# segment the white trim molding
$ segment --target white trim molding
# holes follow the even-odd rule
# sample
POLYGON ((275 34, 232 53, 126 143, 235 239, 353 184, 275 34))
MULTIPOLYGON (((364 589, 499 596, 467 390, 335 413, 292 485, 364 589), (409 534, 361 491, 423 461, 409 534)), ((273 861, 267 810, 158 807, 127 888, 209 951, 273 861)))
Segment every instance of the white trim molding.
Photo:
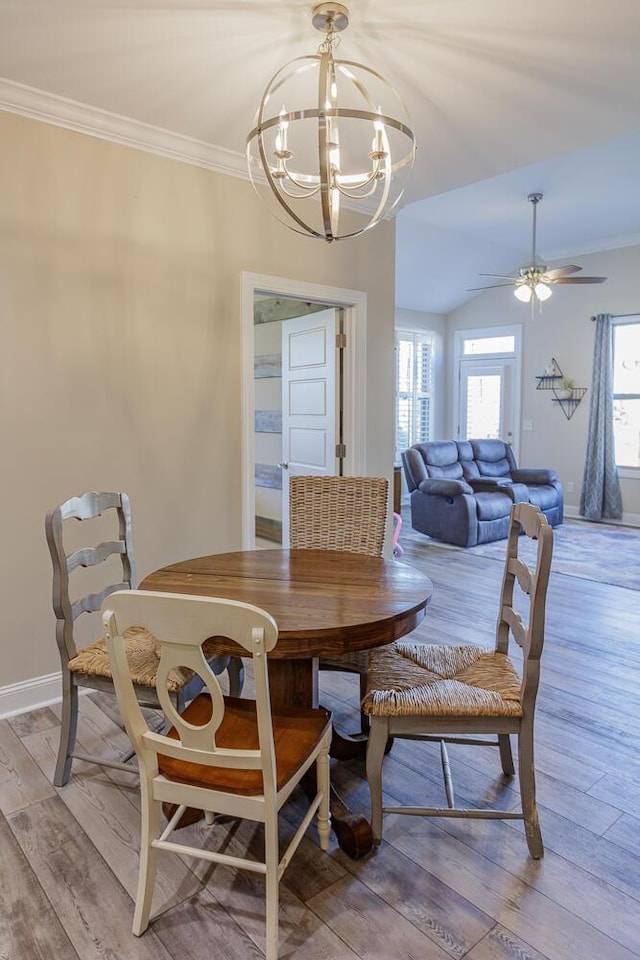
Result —
POLYGON ((270 276, 243 272, 241 276, 242 354, 242 422, 243 426, 242 449, 242 541, 244 550, 255 546, 254 447, 254 292, 268 293, 305 301, 312 301, 345 308, 345 329, 348 347, 345 353, 344 386, 344 439, 347 449, 344 465, 347 475, 364 475, 366 471, 366 352, 367 296, 365 292, 270 276))
POLYGON ((0 77, 0 109, 105 140, 247 180, 249 177, 244 153, 228 150, 196 139, 59 96, 0 77))
POLYGON ((61 672, 37 677, 0 688, 0 719, 27 712, 53 704, 61 700, 61 672))

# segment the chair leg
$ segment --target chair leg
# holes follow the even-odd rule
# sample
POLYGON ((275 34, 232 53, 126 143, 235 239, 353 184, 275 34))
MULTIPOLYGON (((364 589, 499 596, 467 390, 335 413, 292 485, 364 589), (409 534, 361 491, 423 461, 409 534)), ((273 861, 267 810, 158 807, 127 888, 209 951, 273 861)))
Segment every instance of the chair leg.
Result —
POLYGON ((54 785, 58 787, 64 786, 70 778, 72 762, 72 753, 75 747, 78 711, 78 690, 71 673, 64 665, 62 671, 62 711, 60 737, 58 753, 54 777, 54 785))
MULTIPOLYGON (((368 715, 361 710, 360 713, 361 733, 364 735, 368 734, 370 725, 368 715)), ((367 674, 359 674, 360 696, 360 702, 362 702, 367 692, 367 674)))
POLYGON ((389 735, 389 726, 387 718, 374 717, 370 719, 370 730, 367 748, 366 761, 366 774, 369 786, 371 801, 371 825, 374 844, 380 844, 382 837, 382 823, 383 819, 382 802, 382 765, 389 735))
POLYGON ((323 797, 318 809, 318 831, 321 850, 328 850, 330 841, 330 821, 329 804, 330 798, 329 794, 330 790, 329 761, 328 746, 327 744, 327 750, 323 751, 317 758, 316 767, 317 789, 323 793, 323 797))
POLYGON ((241 657, 231 657, 227 669, 229 681, 229 695, 233 697, 240 697, 244 682, 244 666, 241 657))
POLYGON ((279 897, 279 858, 277 813, 274 809, 272 815, 267 816, 265 824, 266 902, 266 925, 265 960, 277 960, 278 956, 279 897))
POLYGON ((530 854, 533 859, 540 859, 544 853, 536 801, 533 737, 533 729, 531 724, 521 730, 518 742, 519 760, 518 764, 521 799, 525 827, 526 839, 530 854))
POLYGON ((510 738, 509 734, 498 734, 498 742, 502 767, 503 772, 505 776, 513 776, 515 772, 510 738))
POLYGON ((139 874, 135 905, 132 931, 135 936, 139 936, 144 933, 148 926, 157 869, 157 850, 151 846, 151 841, 158 836, 162 811, 162 803, 153 799, 145 768, 140 770, 141 794, 141 828, 139 874))

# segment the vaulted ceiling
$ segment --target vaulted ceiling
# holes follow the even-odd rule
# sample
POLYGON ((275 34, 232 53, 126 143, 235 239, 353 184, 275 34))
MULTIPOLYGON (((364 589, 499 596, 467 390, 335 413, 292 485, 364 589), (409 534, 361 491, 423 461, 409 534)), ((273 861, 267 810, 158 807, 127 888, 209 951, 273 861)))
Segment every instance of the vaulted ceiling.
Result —
MULTIPOLYGON (((398 305, 446 312, 466 298, 479 270, 500 273, 528 260, 530 242, 529 192, 539 190, 546 194, 539 213, 541 253, 546 259, 640 241, 640 4, 635 0, 443 0, 355 0, 350 5, 351 23, 342 38, 341 54, 375 67, 391 80, 407 102, 419 143, 417 161, 398 224, 398 305)), ((267 80, 285 61, 316 50, 320 37, 310 24, 311 3, 283 0, 277 5, 257 0, 0 0, 0 106, 38 116, 32 98, 40 92, 67 100, 51 100, 42 115, 69 114, 69 100, 137 122, 137 135, 144 141, 144 124, 185 137, 185 152, 223 157, 229 169, 242 170, 245 138, 267 80)), ((107 118, 97 112, 97 128, 107 118)))

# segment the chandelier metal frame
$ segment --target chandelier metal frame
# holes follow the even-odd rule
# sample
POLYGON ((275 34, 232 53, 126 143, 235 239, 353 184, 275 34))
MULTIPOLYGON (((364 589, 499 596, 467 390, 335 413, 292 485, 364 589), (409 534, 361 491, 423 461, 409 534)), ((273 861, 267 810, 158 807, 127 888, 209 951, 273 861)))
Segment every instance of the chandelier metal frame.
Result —
POLYGON ((340 40, 339 34, 349 23, 348 9, 337 2, 321 3, 312 10, 312 25, 327 34, 316 54, 298 57, 286 64, 273 75, 260 102, 254 127, 247 136, 247 160, 252 181, 259 192, 251 151, 256 143, 261 171, 272 194, 278 201, 281 221, 301 233, 331 242, 356 236, 373 227, 397 205, 402 193, 389 202, 392 179, 403 167, 411 168, 415 154, 415 136, 408 123, 382 112, 356 72, 363 72, 381 83, 396 99, 406 115, 406 108, 397 92, 378 71, 351 60, 335 59, 334 50, 340 40), (372 125, 371 149, 366 152, 371 166, 362 172, 342 174, 340 158, 340 121, 363 120, 372 125), (268 104, 291 78, 315 67, 319 72, 317 106, 289 111, 283 108, 278 114, 267 116, 268 104), (289 147, 289 126, 301 120, 317 120, 317 172, 301 172, 294 169, 295 154, 289 147), (340 234, 340 207, 345 202, 353 209, 354 205, 373 197, 377 205, 373 212, 363 211, 368 219, 363 227, 340 234), (338 103, 338 78, 349 81, 363 99, 368 109, 341 108, 338 103), (318 197, 321 208, 321 229, 313 226, 292 206, 298 201, 318 197), (394 130, 408 139, 408 149, 400 158, 393 162, 388 130, 394 130), (275 131, 276 135, 271 157, 266 137, 275 131))

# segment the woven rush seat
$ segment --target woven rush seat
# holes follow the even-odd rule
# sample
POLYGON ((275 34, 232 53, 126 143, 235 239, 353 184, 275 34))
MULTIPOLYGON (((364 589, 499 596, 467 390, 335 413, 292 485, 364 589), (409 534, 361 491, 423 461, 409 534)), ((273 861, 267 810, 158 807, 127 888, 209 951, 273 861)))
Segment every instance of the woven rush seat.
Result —
POLYGON ((371 716, 522 716, 520 699, 521 681, 508 656, 489 649, 470 645, 450 646, 430 645, 406 641, 399 641, 386 647, 372 651, 370 655, 367 689, 362 708, 371 716))
MULTIPOLYGON (((124 638, 128 664, 134 684, 155 689, 160 647, 156 638, 143 627, 135 626, 125 631, 124 638)), ((69 670, 74 673, 110 678, 112 674, 106 638, 103 637, 82 649, 68 663, 69 670)), ((172 669, 168 677, 167 689, 173 693, 182 689, 194 676, 193 671, 182 667, 172 669)))

